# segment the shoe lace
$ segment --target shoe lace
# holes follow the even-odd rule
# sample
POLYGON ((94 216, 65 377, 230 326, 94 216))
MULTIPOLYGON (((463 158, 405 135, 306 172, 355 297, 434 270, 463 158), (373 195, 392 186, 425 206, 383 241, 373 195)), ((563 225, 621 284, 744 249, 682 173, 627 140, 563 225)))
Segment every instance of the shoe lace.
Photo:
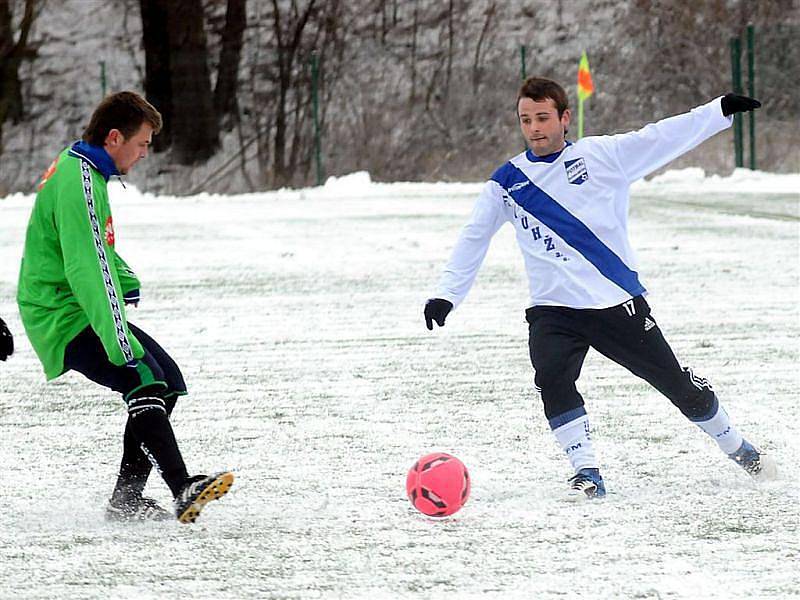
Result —
POLYGON ((760 455, 756 452, 742 455, 743 456, 735 456, 734 459, 746 472, 752 475, 756 475, 760 472, 762 468, 760 457, 760 455))
POLYGON ((198 492, 207 477, 203 475, 199 475, 190 479, 184 487, 176 500, 179 502, 186 502, 193 498, 198 492))
POLYGON ((571 488, 574 490, 583 491, 589 490, 597 488, 596 482, 588 475, 582 473, 578 473, 568 480, 571 484, 571 488))

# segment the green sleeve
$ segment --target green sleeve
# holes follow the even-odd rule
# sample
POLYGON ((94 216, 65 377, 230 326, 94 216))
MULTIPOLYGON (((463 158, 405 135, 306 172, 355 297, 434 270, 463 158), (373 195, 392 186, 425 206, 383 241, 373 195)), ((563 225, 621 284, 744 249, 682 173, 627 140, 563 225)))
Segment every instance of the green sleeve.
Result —
POLYGON ((59 190, 54 213, 63 257, 65 275, 75 297, 102 343, 111 362, 116 365, 123 365, 132 360, 143 356, 143 349, 128 328, 123 301, 122 287, 117 270, 117 260, 114 248, 107 243, 104 226, 111 216, 103 181, 99 182, 88 169, 83 174, 86 184, 81 179, 81 174, 76 178, 66 178, 59 190))
POLYGON ((134 272, 120 256, 114 250, 115 266, 123 295, 127 299, 134 299, 138 302, 140 287, 140 281, 134 272))

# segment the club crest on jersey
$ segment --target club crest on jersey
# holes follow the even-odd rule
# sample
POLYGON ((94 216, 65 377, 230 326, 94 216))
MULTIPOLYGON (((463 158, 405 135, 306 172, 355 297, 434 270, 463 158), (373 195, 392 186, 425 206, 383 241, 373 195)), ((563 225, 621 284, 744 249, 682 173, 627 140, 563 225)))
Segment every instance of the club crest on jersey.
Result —
POLYGON ((577 159, 566 161, 564 163, 569 184, 580 185, 588 179, 588 173, 584 159, 582 157, 577 159))
POLYGON ((107 245, 114 247, 115 243, 115 237, 112 218, 113 217, 109 216, 106 221, 105 226, 105 236, 107 245))

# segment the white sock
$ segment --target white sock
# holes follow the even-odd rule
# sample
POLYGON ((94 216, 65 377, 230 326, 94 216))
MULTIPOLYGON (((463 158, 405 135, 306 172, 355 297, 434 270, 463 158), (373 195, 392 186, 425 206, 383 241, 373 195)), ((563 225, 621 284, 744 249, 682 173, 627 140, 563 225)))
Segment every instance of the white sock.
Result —
POLYGON ((585 468, 598 468, 598 463, 592 446, 588 416, 584 414, 552 430, 558 442, 567 455, 575 472, 585 468))
POLYGON ((743 440, 742 436, 733 426, 726 412, 721 405, 718 405, 718 410, 710 419, 702 421, 693 421, 698 426, 716 441, 722 451, 726 454, 730 454, 736 451, 741 447, 743 440))

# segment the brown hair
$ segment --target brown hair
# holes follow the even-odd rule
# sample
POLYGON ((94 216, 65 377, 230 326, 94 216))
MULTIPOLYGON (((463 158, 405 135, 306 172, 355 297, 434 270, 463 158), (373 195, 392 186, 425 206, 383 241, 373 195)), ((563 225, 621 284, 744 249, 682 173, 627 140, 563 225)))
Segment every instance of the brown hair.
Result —
POLYGON ((551 98, 555 104, 560 118, 568 107, 568 100, 566 92, 561 85, 554 81, 549 79, 536 77, 529 77, 523 83, 519 90, 517 97, 517 106, 521 98, 529 98, 535 101, 541 102, 551 98))
POLYGON ((145 121, 153 127, 153 133, 157 134, 162 129, 162 118, 158 110, 137 93, 128 91, 123 91, 106 96, 92 114, 89 124, 83 132, 82 139, 90 144, 97 146, 103 146, 109 132, 113 129, 118 129, 126 139, 134 135, 141 127, 145 121))

